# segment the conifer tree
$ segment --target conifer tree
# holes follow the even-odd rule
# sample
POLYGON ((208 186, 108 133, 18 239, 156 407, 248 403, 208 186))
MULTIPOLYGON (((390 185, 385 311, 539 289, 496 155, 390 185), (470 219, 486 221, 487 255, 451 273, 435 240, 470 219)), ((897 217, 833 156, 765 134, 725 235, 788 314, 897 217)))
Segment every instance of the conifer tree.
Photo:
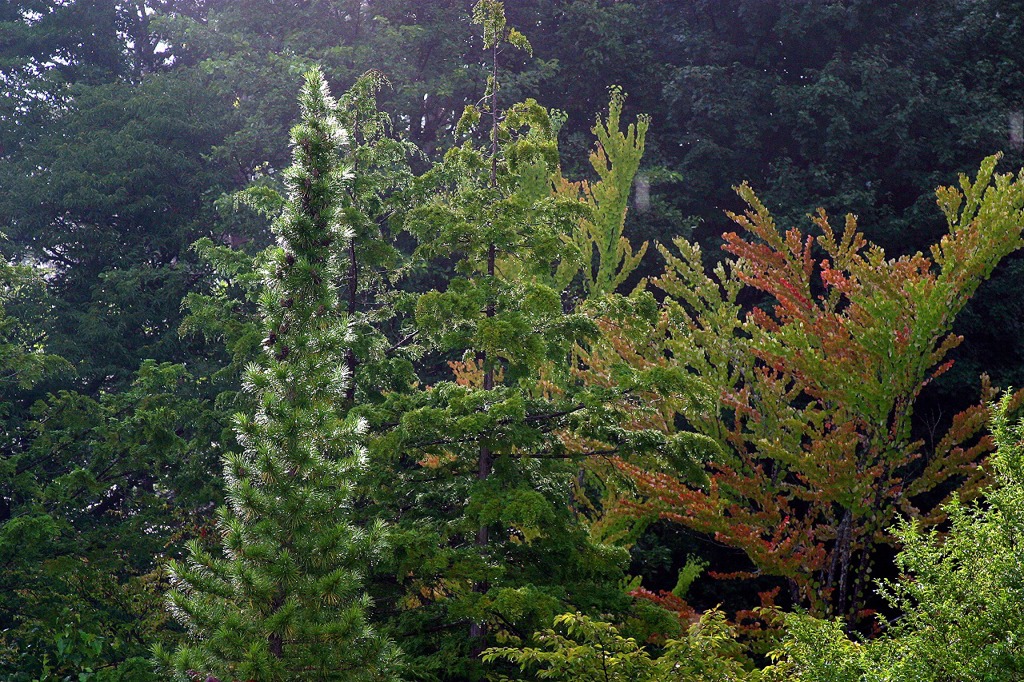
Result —
MULTIPOLYGON (((833 228, 823 210, 814 217, 818 237, 793 228, 783 232, 747 184, 737 189, 751 208, 733 218, 745 234, 726 234, 727 250, 738 258, 706 274, 698 246, 677 238, 678 255, 662 247, 669 266, 654 284, 667 294, 657 333, 641 324, 619 338, 624 358, 642 368, 668 363, 701 377, 721 396, 717 406, 674 404, 675 415, 721 445, 721 455, 708 464, 706 485, 684 482, 677 467, 622 464, 647 500, 644 504, 622 503, 629 513, 654 514, 713 536, 718 542, 744 550, 757 572, 728 571, 716 575, 733 579, 773 574, 787 580, 791 600, 819 613, 836 613, 855 621, 863 616, 865 593, 879 546, 891 540, 887 530, 902 513, 930 524, 944 520, 937 499, 956 485, 964 500, 976 495, 986 476, 978 463, 993 447, 983 431, 994 390, 984 379, 981 403, 953 416, 947 433, 930 444, 913 438, 913 411, 924 388, 953 365, 948 355, 963 339, 951 332, 955 318, 1001 260, 1024 246, 1024 174, 997 174, 995 155, 983 161, 976 180, 961 175, 960 186, 937 189, 937 202, 948 222, 949 233, 931 248, 931 259, 919 253, 890 259, 882 248, 867 241, 850 215, 841 233, 833 228), (757 292, 772 302, 745 315, 740 296, 757 292)), ((1010 402, 1016 410, 1024 398, 1018 391, 1010 402)))
POLYGON ((610 87, 611 95, 607 120, 603 122, 599 116, 592 130, 597 138, 597 145, 589 156, 590 163, 600 180, 594 183, 583 180, 573 183, 560 176, 555 182, 555 195, 575 198, 580 195, 591 211, 581 222, 571 238, 582 257, 578 270, 568 266, 574 262, 567 260, 557 273, 559 283, 566 286, 583 269, 586 296, 590 298, 613 294, 637 268, 649 245, 645 241, 635 253, 624 231, 630 192, 644 153, 646 136, 650 125, 650 116, 642 115, 623 132, 620 127, 625 95, 621 87, 610 87))
POLYGON ((224 468, 229 504, 218 513, 224 557, 213 556, 198 542, 191 543, 189 561, 170 565, 175 588, 169 595, 170 608, 187 627, 193 642, 171 656, 177 674, 247 680, 389 680, 395 650, 366 623, 369 600, 363 589, 363 573, 384 544, 382 526, 356 527, 349 512, 355 476, 362 465, 362 423, 343 414, 350 377, 345 357, 353 342, 348 316, 337 285, 348 269, 346 247, 353 234, 340 200, 352 173, 340 167, 339 152, 347 137, 321 72, 308 71, 301 95, 302 122, 292 130, 293 164, 286 174, 287 203, 274 225, 279 247, 269 260, 259 309, 266 326, 266 359, 247 368, 244 385, 258 406, 253 416, 236 416, 236 433, 243 452, 225 456, 224 468))
MULTIPOLYGON (((408 159, 416 154, 415 146, 395 136, 390 117, 377 108, 378 92, 391 85, 380 71, 370 70, 361 76, 339 99, 335 115, 348 134, 347 143, 339 150, 342 165, 351 169, 351 177, 343 184, 338 207, 352 235, 347 241, 345 267, 339 290, 347 319, 354 332, 344 357, 351 378, 346 387, 344 409, 349 409, 356 403, 378 400, 385 391, 401 391, 416 383, 411 361, 421 353, 407 319, 398 313, 403 295, 395 285, 406 272, 406 261, 383 228, 400 206, 405 207, 403 192, 412 177, 408 159)), ((260 354, 260 342, 264 335, 256 310, 263 284, 262 271, 265 263, 274 259, 277 247, 272 245, 255 255, 203 238, 192 246, 215 274, 207 292, 191 292, 182 304, 188 312, 181 328, 182 334, 203 336, 208 343, 220 343, 231 353, 231 363, 217 372, 216 378, 229 380, 241 375, 243 368, 260 354)), ((273 182, 264 178, 232 196, 235 205, 241 204, 272 221, 281 213, 287 202, 273 182)))
MULTIPOLYGON (((547 585, 555 573, 544 563, 558 563, 571 554, 591 564, 569 580, 580 585, 617 575, 622 555, 590 558, 584 529, 572 520, 568 505, 572 475, 552 431, 582 409, 569 398, 552 400, 533 394, 539 369, 557 358, 565 358, 575 341, 592 332, 593 326, 582 314, 564 314, 560 291, 552 286, 552 276, 563 259, 578 260, 564 238, 586 211, 579 199, 552 196, 551 184, 558 167, 557 132, 560 121, 533 100, 500 108, 499 60, 504 48, 531 49, 524 36, 507 26, 502 2, 483 0, 474 6, 473 21, 481 26, 492 69, 481 107, 468 106, 458 128, 467 139, 418 181, 419 203, 403 221, 419 242, 419 257, 453 259, 456 272, 445 288, 420 295, 416 307, 417 328, 427 343, 453 358, 456 383, 442 383, 399 407, 398 427, 387 437, 388 450, 413 453, 421 468, 435 471, 446 483, 434 487, 431 509, 414 512, 435 532, 443 549, 406 572, 421 594, 405 601, 424 615, 437 602, 449 611, 444 617, 466 620, 472 649, 482 650, 486 634, 529 632, 519 624, 557 607, 557 593, 572 592, 577 585, 547 585), (441 562, 452 562, 445 571, 436 571, 441 562)), ((448 657, 466 660, 463 635, 448 657)), ((475 679, 480 673, 470 664, 465 674, 475 679)))
MULTIPOLYGON (((396 607, 395 623, 417 679, 482 680, 479 654, 488 644, 523 639, 566 608, 588 612, 623 612, 631 602, 622 587, 626 550, 594 542, 576 500, 580 460, 622 450, 676 450, 673 438, 653 429, 642 432, 623 430, 618 387, 587 387, 569 369, 574 347, 597 338, 597 324, 577 308, 567 285, 581 268, 582 219, 592 219, 593 207, 578 192, 555 192, 559 169, 558 132, 563 118, 531 100, 498 108, 498 79, 493 66, 508 46, 529 49, 525 38, 507 26, 502 3, 486 0, 477 4, 474 16, 482 28, 492 67, 486 95, 480 106, 468 106, 458 128, 465 141, 449 150, 442 161, 416 180, 402 226, 418 240, 417 257, 455 270, 441 286, 416 298, 416 328, 422 342, 454 370, 454 381, 435 380, 418 393, 392 394, 379 406, 358 406, 379 431, 373 445, 376 503, 396 517, 395 562, 386 586, 396 607)), ((608 255, 621 268, 621 254, 613 248, 608 255)))

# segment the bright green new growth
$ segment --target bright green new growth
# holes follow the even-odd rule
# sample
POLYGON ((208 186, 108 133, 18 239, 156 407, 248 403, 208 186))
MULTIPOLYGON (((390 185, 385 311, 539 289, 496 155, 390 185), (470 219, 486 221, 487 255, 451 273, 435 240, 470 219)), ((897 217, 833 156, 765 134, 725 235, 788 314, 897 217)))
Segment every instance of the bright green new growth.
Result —
POLYGON ((288 200, 274 226, 279 248, 268 263, 260 308, 266 327, 266 362, 246 368, 245 387, 259 405, 254 416, 236 416, 236 433, 244 452, 224 457, 228 505, 218 513, 224 558, 213 556, 199 540, 189 544, 189 561, 170 565, 174 589, 168 597, 171 610, 188 629, 192 642, 169 657, 178 675, 213 674, 225 679, 286 680, 389 680, 394 649, 368 626, 365 614, 370 602, 363 589, 363 571, 383 547, 383 527, 356 528, 349 513, 352 482, 363 461, 362 425, 341 412, 349 377, 343 357, 353 340, 337 284, 347 269, 346 244, 353 236, 340 206, 349 174, 340 167, 339 150, 348 142, 321 71, 311 70, 301 94, 302 122, 292 130, 293 164, 286 173, 288 200))
MULTIPOLYGON (((538 679, 571 682, 706 682, 768 682, 770 678, 755 670, 748 670, 734 631, 720 611, 712 610, 703 615, 699 622, 691 626, 685 637, 666 641, 663 656, 654 657, 634 639, 623 637, 613 625, 579 614, 563 614, 555 618, 555 627, 536 634, 539 646, 519 649, 509 647, 487 649, 483 660, 492 662, 504 659, 516 664, 525 675, 513 679, 526 680, 538 679)), ((510 678, 501 676, 493 679, 509 682, 510 678)))
POLYGON ((472 12, 472 23, 483 26, 484 49, 491 49, 499 45, 504 41, 515 47, 532 55, 532 47, 526 37, 513 27, 506 32, 507 21, 504 9, 504 3, 496 0, 480 0, 474 6, 472 12))
POLYGON ((612 86, 607 121, 602 121, 600 115, 591 131, 596 135, 598 144, 588 159, 600 179, 595 183, 582 182, 571 183, 561 179, 556 182, 556 193, 576 197, 579 193, 590 210, 589 215, 581 220, 578 228, 571 236, 572 243, 582 256, 584 262, 566 261, 557 274, 560 285, 566 286, 582 268, 587 297, 595 299, 615 292, 637 267, 648 249, 646 241, 635 253, 624 232, 630 192, 644 152, 646 135, 650 125, 650 116, 640 115, 636 123, 627 125, 625 132, 619 130, 625 95, 620 87, 612 86))

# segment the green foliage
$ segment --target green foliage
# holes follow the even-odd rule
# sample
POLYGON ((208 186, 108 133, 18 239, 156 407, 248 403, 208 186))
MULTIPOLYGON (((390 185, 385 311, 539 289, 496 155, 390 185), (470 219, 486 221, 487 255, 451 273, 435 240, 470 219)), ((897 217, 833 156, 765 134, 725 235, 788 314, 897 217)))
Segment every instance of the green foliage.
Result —
POLYGON ((983 503, 966 504, 955 498, 946 508, 951 523, 948 532, 924 531, 915 521, 903 520, 894 531, 903 546, 897 558, 900 578, 879 582, 880 592, 901 616, 891 622, 882 621, 883 633, 872 641, 851 641, 837 623, 818 621, 799 615, 786 616, 788 638, 781 652, 803 680, 915 680, 920 682, 1006 680, 1024 679, 1024 654, 1019 643, 1024 633, 1020 572, 1024 559, 1018 538, 1024 525, 1024 422, 1013 422, 1010 416, 1011 400, 1007 394, 994 412, 992 424, 997 450, 990 460, 996 484, 988 490, 983 503))
POLYGON ((44 281, 44 272, 26 265, 15 265, 0 257, 0 396, 2 396, 4 416, 10 417, 10 405, 6 404, 18 391, 30 388, 41 380, 57 371, 70 369, 68 363, 57 356, 47 352, 47 335, 41 330, 46 307, 52 303, 44 281))
MULTIPOLYGON (((556 275, 567 261, 579 262, 579 254, 570 238, 589 209, 578 197, 553 194, 552 185, 559 172, 558 131, 562 121, 532 99, 497 110, 496 68, 483 103, 467 109, 458 129, 467 137, 413 184, 411 209, 395 216, 416 239, 418 260, 445 265, 453 272, 415 301, 415 324, 425 344, 455 372, 455 381, 434 381, 421 392, 389 395, 379 406, 360 406, 378 437, 372 445, 374 514, 399 517, 394 536, 396 556, 386 588, 399 609, 392 623, 409 656, 409 676, 424 679, 481 679, 482 671, 475 655, 489 643, 517 641, 567 608, 622 611, 629 602, 619 587, 626 552, 592 541, 578 505, 579 461, 589 453, 565 442, 564 433, 602 437, 622 448, 665 446, 659 434, 627 434, 618 425, 619 414, 609 400, 615 389, 587 388, 574 378, 566 362, 575 346, 597 336, 594 320, 564 303, 571 295, 556 275)), ((498 3, 478 5, 478 19, 485 22, 487 44, 511 38, 498 3)), ((423 376, 440 375, 427 365, 423 376)))
POLYGON ((690 627, 684 638, 666 640, 661 656, 654 656, 632 638, 624 638, 613 625, 578 614, 561 614, 554 619, 555 627, 535 634, 538 646, 521 648, 491 648, 484 653, 484 660, 491 662, 505 660, 517 664, 526 677, 511 678, 501 675, 491 678, 497 680, 585 680, 597 682, 753 682, 788 679, 778 671, 754 669, 743 654, 742 648, 736 641, 736 633, 719 610, 711 610, 690 627))
POLYGON ((143 360, 180 361, 199 350, 183 344, 177 335, 181 299, 201 278, 187 249, 199 236, 218 234, 211 201, 225 181, 223 169, 214 168, 201 154, 218 140, 218 104, 187 75, 160 74, 139 85, 116 82, 76 89, 71 103, 52 113, 53 120, 26 140, 24 148, 0 166, 0 181, 6 190, 0 198, 3 228, 12 241, 4 249, 15 257, 48 264, 52 306, 44 325, 53 350, 75 364, 81 383, 58 382, 56 388, 81 388, 94 394, 100 387, 124 387, 143 360))
POLYGON ((154 682, 158 679, 148 658, 140 656, 135 656, 119 662, 113 667, 108 659, 110 647, 104 638, 82 629, 80 622, 73 622, 50 634, 53 652, 42 653, 41 659, 37 661, 31 677, 23 672, 10 679, 41 682, 154 682))
POLYGON ((285 175, 289 192, 285 210, 273 224, 280 245, 265 271, 258 305, 267 331, 265 361, 247 368, 244 387, 258 405, 255 416, 236 416, 237 437, 243 450, 223 457, 228 505, 219 511, 218 528, 223 540, 223 557, 215 556, 196 540, 189 545, 190 561, 169 566, 175 588, 168 597, 172 611, 187 627, 190 641, 169 658, 179 677, 199 673, 265 680, 390 679, 394 648, 370 628, 365 615, 370 604, 361 584, 365 566, 382 550, 383 528, 379 522, 363 529, 354 525, 349 512, 354 479, 362 463, 362 421, 347 418, 341 408, 349 376, 341 361, 352 336, 336 285, 346 270, 346 245, 353 233, 340 197, 352 171, 339 164, 339 149, 349 132, 342 128, 321 72, 308 72, 301 96, 302 122, 293 129, 294 164, 285 175))
POLYGON ((156 563, 166 547, 167 538, 219 495, 204 473, 211 465, 209 442, 218 429, 204 409, 199 382, 180 366, 145 362, 127 390, 94 398, 67 391, 51 394, 28 409, 25 390, 55 370, 72 373, 68 362, 47 353, 48 339, 41 319, 53 305, 39 272, 27 267, 1 263, 3 282, 0 345, 4 418, 3 457, 0 461, 0 630, 0 676, 13 680, 93 679, 97 680, 148 679, 148 645, 157 637, 174 638, 160 609, 160 572, 156 563))
POLYGON ((708 567, 708 562, 695 557, 687 557, 686 562, 680 570, 678 576, 677 582, 675 586, 671 591, 673 595, 681 599, 685 598, 686 594, 693 583, 708 567))
MULTIPOLYGON (((652 679, 653 663, 648 653, 632 639, 622 638, 612 624, 594 620, 581 614, 562 614, 554 619, 554 626, 563 630, 564 634, 552 629, 537 634, 537 638, 543 647, 534 649, 496 648, 489 649, 483 654, 486 662, 504 659, 519 665, 524 672, 537 668, 539 679, 570 680, 596 680, 619 681, 652 679)), ((497 679, 509 679, 503 676, 497 679)))
MULTIPOLYGON (((836 593, 845 559, 882 540, 897 508, 914 515, 963 482, 966 500, 982 477, 973 464, 988 448, 980 405, 956 417, 951 437, 918 446, 921 407, 955 413, 982 366, 1018 374, 1021 334, 1005 332, 1021 315, 1016 262, 964 307, 998 259, 1016 247, 1016 181, 990 190, 973 181, 944 197, 952 232, 928 259, 888 260, 879 250, 853 248, 838 235, 820 238, 808 253, 828 252, 827 277, 802 277, 800 254, 754 204, 747 241, 784 255, 780 262, 755 249, 706 276, 699 246, 679 241, 660 295, 606 296, 653 273, 624 235, 667 241, 693 223, 701 240, 719 234, 730 183, 747 177, 787 222, 826 201, 861 215, 876 241, 922 249, 943 226, 926 195, 936 183, 1002 144, 1015 166, 1022 158, 1011 124, 1021 109, 1020 4, 1014 0, 858 2, 600 0, 432 3, 415 0, 158 0, 32 0, 0 6, 0 226, 10 237, 0 269, 0 399, 5 420, 0 461, 0 678, 148 680, 155 675, 141 658, 155 639, 174 647, 179 636, 157 606, 165 577, 155 565, 197 534, 196 556, 214 555, 208 515, 220 499, 215 460, 224 452, 252 478, 267 452, 225 426, 227 412, 299 416, 282 421, 318 443, 320 408, 357 444, 368 439, 373 467, 354 467, 334 489, 358 530, 380 515, 396 520, 394 557, 371 551, 375 605, 365 616, 406 639, 411 677, 479 677, 475 653, 489 642, 516 642, 563 610, 621 614, 624 549, 594 540, 627 541, 655 513, 646 507, 637 526, 585 498, 598 489, 633 500, 629 482, 608 477, 608 458, 624 454, 641 473, 668 473, 647 491, 673 513, 746 548, 761 570, 799 583, 816 570, 802 595, 836 593), (348 135, 331 154, 337 215, 352 235, 323 247, 331 256, 290 266, 256 214, 228 210, 243 202, 267 219, 294 212, 282 194, 296 78, 314 62, 351 89, 332 114, 348 135), (263 284, 290 267, 303 301, 324 277, 334 284, 310 343, 296 342, 263 284), (287 381, 272 370, 321 351, 335 365, 308 372, 308 381, 338 390, 312 407, 278 400, 287 381), (623 83, 597 124, 592 183, 566 183, 585 163, 589 123, 610 82, 623 83), (952 372, 923 392, 956 341, 942 342, 960 311, 960 329, 974 333, 952 372), (758 321, 744 318, 752 294, 775 298, 758 321), (49 293, 32 269, 10 263, 45 263, 49 293), (813 306, 767 281, 776 273, 813 306), (415 182, 407 162, 420 169, 445 159, 415 182), (425 152, 396 140, 392 124, 425 152), (416 245, 415 268, 398 250, 416 245)), ((858 650, 837 625, 800 621, 830 644, 810 651, 824 680, 860 674, 861 662, 840 669, 831 648, 858 650)), ((702 563, 666 566, 666 586, 683 595, 702 563)), ((239 476, 234 501, 270 507, 277 498, 239 476)), ((215 637, 250 627, 231 619, 215 637)), ((852 578, 867 585, 870 562, 852 578)))
POLYGON ((93 670, 98 679, 146 679, 140 671, 154 641, 174 642, 178 635, 162 607, 166 576, 159 564, 168 551, 174 552, 182 534, 202 533, 209 510, 220 498, 219 486, 207 475, 217 460, 213 445, 224 425, 218 422, 203 398, 204 383, 177 365, 146 363, 127 390, 93 399, 70 391, 52 395, 33 406, 32 419, 19 433, 26 449, 0 461, 5 518, 0 530, 0 590, 0 627, 5 633, 0 649, 0 675, 11 680, 60 679, 93 670))
POLYGON ((645 140, 650 124, 650 116, 641 115, 635 124, 629 124, 625 132, 620 131, 620 123, 625 97, 621 88, 612 87, 607 121, 603 122, 599 117, 592 131, 597 137, 597 147, 588 158, 599 180, 592 184, 585 181, 572 183, 560 178, 556 185, 557 194, 575 197, 580 193, 590 209, 589 215, 580 221, 579 227, 572 235, 572 241, 583 257, 575 269, 563 265, 558 274, 559 280, 568 284, 581 269, 584 274, 584 290, 587 297, 595 298, 615 292, 637 268, 647 249, 646 241, 635 254, 630 243, 624 235, 629 196, 644 152, 645 140))

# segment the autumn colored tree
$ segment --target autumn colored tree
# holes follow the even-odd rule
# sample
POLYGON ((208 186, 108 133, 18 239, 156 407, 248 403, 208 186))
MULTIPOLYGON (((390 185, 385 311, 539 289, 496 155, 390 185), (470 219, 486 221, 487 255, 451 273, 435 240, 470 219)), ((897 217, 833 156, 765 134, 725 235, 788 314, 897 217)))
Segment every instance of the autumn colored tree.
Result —
POLYGON ((918 521, 902 520, 895 530, 903 546, 896 559, 901 574, 898 579, 878 581, 879 592, 900 615, 898 619, 882 620, 883 634, 867 642, 851 639, 838 620, 822 621, 800 614, 786 615, 787 637, 779 653, 791 671, 801 679, 815 682, 878 679, 925 681, 962 680, 968 681, 1024 679, 1024 651, 1018 643, 1024 630, 1024 617, 1019 606, 1022 597, 1019 568, 1024 557, 1018 538, 1024 519, 1024 424, 1009 417, 1012 398, 1006 394, 995 408, 991 424, 997 448, 989 463, 994 481, 985 491, 984 500, 968 504, 955 496, 945 508, 951 522, 947 533, 925 530, 918 521))
MULTIPOLYGON (((559 175, 554 184, 555 196, 580 199, 589 210, 567 237, 582 257, 577 261, 563 261, 555 274, 556 282, 578 293, 572 305, 595 324, 599 332, 574 345, 568 366, 569 381, 606 390, 604 407, 619 416, 616 442, 606 442, 585 433, 563 430, 558 433, 569 452, 600 453, 605 456, 581 461, 578 485, 603 488, 614 497, 616 479, 609 458, 620 451, 621 442, 635 438, 645 439, 652 446, 632 451, 632 462, 655 469, 669 460, 678 472, 687 471, 693 480, 702 479, 698 464, 718 448, 714 441, 689 429, 676 429, 673 420, 677 403, 708 401, 709 391, 698 378, 665 363, 642 363, 637 350, 651 344, 650 328, 655 325, 657 303, 643 293, 647 281, 640 278, 631 296, 623 296, 618 292, 637 269, 650 244, 644 241, 636 251, 625 234, 629 200, 644 151, 650 118, 641 114, 634 122, 623 125, 624 91, 613 85, 606 119, 599 115, 592 129, 597 141, 588 159, 598 180, 572 182, 559 175), (622 439, 622 433, 631 433, 630 438, 622 439)), ((587 494, 579 494, 576 503, 587 512, 591 533, 605 541, 620 543, 633 531, 620 517, 604 515, 589 503, 587 494)), ((563 384, 545 377, 543 391, 558 393, 563 384)), ((552 363, 551 377, 559 375, 555 368, 566 368, 563 358, 552 363)))
POLYGON ((816 237, 793 228, 783 233, 747 185, 737 190, 751 208, 732 217, 745 233, 726 235, 726 249, 736 257, 706 274, 699 247, 677 238, 676 253, 661 247, 669 268, 654 283, 668 296, 656 322, 664 343, 644 341, 629 350, 628 361, 643 366, 678 366, 704 380, 721 399, 717 409, 679 403, 671 406, 690 428, 717 441, 723 454, 709 464, 707 485, 686 484, 670 466, 655 471, 624 461, 621 466, 633 479, 645 499, 623 506, 686 525, 745 552, 759 572, 787 579, 793 600, 819 613, 854 615, 863 606, 876 546, 890 540, 887 530, 902 513, 932 523, 943 517, 935 502, 955 488, 964 499, 974 496, 985 475, 980 463, 993 444, 983 433, 993 390, 984 382, 982 403, 955 416, 946 435, 928 444, 912 437, 912 411, 922 389, 950 366, 949 352, 962 340, 949 332, 957 314, 1002 258, 1019 248, 1024 220, 1024 176, 994 174, 997 157, 986 158, 975 181, 962 176, 959 187, 940 188, 936 194, 950 230, 926 257, 920 253, 893 259, 864 239, 851 215, 841 233, 835 232, 823 210, 812 219, 820 232, 816 237), (747 313, 739 298, 756 291, 768 303, 747 313))

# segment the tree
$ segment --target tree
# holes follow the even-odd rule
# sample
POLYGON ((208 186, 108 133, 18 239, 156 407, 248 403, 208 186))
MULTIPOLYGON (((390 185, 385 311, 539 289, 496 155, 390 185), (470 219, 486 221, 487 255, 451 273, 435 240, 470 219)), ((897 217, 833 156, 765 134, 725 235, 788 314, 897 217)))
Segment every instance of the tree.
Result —
POLYGON ((902 519, 894 530, 903 547, 897 557, 899 578, 878 582, 879 592, 901 616, 889 622, 882 618, 883 634, 872 641, 851 640, 838 622, 822 621, 795 614, 786 616, 788 637, 779 654, 802 680, 920 680, 924 682, 1002 680, 1024 680, 1024 652, 1020 644, 1024 621, 1020 608, 1022 552, 1018 538, 1024 523, 1024 422, 1012 421, 1013 399, 1007 393, 993 411, 991 424, 997 448, 990 461, 995 483, 986 490, 984 500, 969 504, 955 497, 945 506, 950 522, 949 532, 927 531, 915 520, 902 519))
POLYGON ((229 185, 231 178, 202 155, 222 140, 225 113, 230 109, 201 88, 194 73, 160 71, 144 52, 142 34, 132 23, 141 3, 114 2, 46 2, 14 3, 2 26, 6 38, 0 59, 0 75, 12 94, 0 115, 0 181, 7 190, 0 199, 4 232, 11 238, 4 248, 7 257, 47 263, 54 308, 46 327, 54 349, 74 363, 79 370, 77 378, 45 386, 55 390, 75 387, 93 396, 101 388, 125 388, 143 360, 180 361, 192 348, 183 348, 177 335, 181 297, 204 278, 189 257, 188 246, 200 236, 217 234, 215 210, 209 200, 229 185))
POLYGON ((302 122, 292 130, 294 162, 287 174, 288 202, 274 225, 280 244, 267 270, 260 305, 267 333, 265 363, 249 367, 244 382, 257 403, 256 415, 236 417, 237 437, 244 451, 224 457, 228 505, 218 513, 224 556, 216 558, 193 540, 189 562, 170 564, 175 590, 168 595, 172 610, 188 628, 193 641, 170 657, 179 675, 199 671, 232 678, 270 680, 389 679, 394 648, 370 627, 365 616, 370 604, 361 584, 369 564, 382 548, 383 526, 355 527, 350 510, 354 479, 363 461, 360 442, 364 425, 357 419, 347 419, 342 405, 350 377, 343 361, 351 339, 348 317, 336 286, 346 273, 345 244, 353 236, 340 199, 350 171, 339 164, 339 150, 347 138, 321 72, 309 71, 301 94, 302 122))
MULTIPOLYGON (((1024 178, 993 174, 996 157, 985 160, 975 182, 962 176, 959 188, 943 188, 936 192, 950 231, 932 250, 932 259, 919 254, 889 260, 881 248, 867 243, 850 216, 841 235, 835 233, 823 211, 814 220, 822 235, 814 237, 792 229, 783 234, 747 185, 738 190, 752 208, 734 219, 749 236, 728 234, 726 248, 738 259, 706 276, 699 248, 678 238, 678 256, 662 248, 669 264, 665 274, 654 283, 668 294, 663 315, 665 342, 639 345, 631 360, 641 366, 678 365, 709 383, 722 399, 717 409, 685 404, 673 406, 692 428, 718 441, 723 455, 709 463, 707 485, 683 484, 671 466, 658 471, 623 463, 647 500, 635 507, 706 533, 745 552, 758 572, 787 579, 793 602, 806 604, 816 613, 839 613, 857 619, 876 546, 887 541, 886 530, 901 512, 933 522, 941 518, 927 503, 940 491, 957 485, 965 498, 975 494, 984 476, 978 460, 991 449, 991 440, 979 434, 988 415, 985 402, 954 417, 948 434, 928 444, 912 437, 911 417, 922 388, 949 367, 948 354, 962 339, 949 333, 957 314, 1001 259, 1022 246, 1024 178), (739 299, 746 287, 769 298, 766 307, 755 307, 745 319, 739 299)), ((983 401, 992 395, 986 384, 983 401)))
POLYGON ((0 263, 2 310, 0 317, 0 362, 3 368, 0 390, 4 422, 0 468, 0 628, 0 675, 11 680, 51 679, 80 674, 91 679, 151 679, 149 647, 157 637, 175 637, 160 612, 160 557, 171 534, 218 495, 202 474, 210 465, 208 444, 218 431, 197 395, 197 383, 182 367, 146 363, 127 390, 95 399, 65 390, 38 401, 33 386, 52 372, 74 374, 71 364, 47 352, 49 340, 43 328, 52 303, 41 272, 32 268, 0 263))
MULTIPOLYGON (((627 609, 629 601, 620 585, 625 551, 593 542, 576 501, 579 460, 601 454, 588 446, 599 443, 630 450, 673 448, 659 432, 629 433, 618 427, 622 415, 608 398, 617 390, 585 386, 571 374, 568 360, 575 346, 595 337, 593 320, 574 307, 572 281, 582 266, 578 243, 592 249, 583 220, 594 220, 590 204, 561 180, 557 136, 561 121, 533 100, 499 108, 495 100, 501 77, 492 72, 483 106, 468 107, 459 130, 466 137, 415 183, 411 210, 396 217, 418 239, 417 257, 453 270, 437 288, 416 297, 415 326, 433 361, 456 374, 453 382, 429 364, 421 372, 427 390, 388 396, 382 404, 359 406, 380 438, 371 447, 378 478, 369 489, 377 504, 373 514, 399 518, 395 528, 396 565, 380 581, 396 611, 392 622, 406 644, 412 675, 424 679, 479 679, 483 674, 477 655, 488 643, 522 639, 568 607, 586 611, 627 609), (585 447, 567 448, 562 433, 571 431, 585 447)), ((524 46, 526 40, 508 28, 500 3, 482 2, 474 14, 483 26, 493 68, 495 55, 504 63, 504 40, 524 46)), ((620 229, 624 204, 608 198, 607 223, 620 229)), ((613 234, 609 254, 620 264, 619 238, 613 234)), ((625 139, 615 121, 614 145, 625 139)), ((635 131, 628 141, 636 157, 635 131)), ((602 286, 611 274, 602 270, 602 286)))
MULTIPOLYGON (((1020 108, 1015 46, 1020 27, 1017 2, 843 2, 825 1, 801 4, 736 0, 714 3, 696 0, 680 4, 668 20, 666 35, 680 37, 663 54, 670 56, 662 82, 663 108, 652 108, 657 126, 650 144, 685 181, 673 185, 669 200, 682 214, 701 217, 693 236, 711 259, 721 259, 719 236, 730 229, 722 209, 741 210, 729 187, 741 179, 749 181, 783 224, 794 224, 821 205, 857 214, 868 238, 889 250, 923 251, 943 233, 945 223, 932 208, 932 188, 961 172, 972 172, 980 158, 1002 149, 1010 167, 1024 166, 1024 157, 1011 139, 1010 122, 1020 108)), ((959 317, 955 331, 972 340, 956 351, 957 364, 922 396, 919 413, 931 417, 966 408, 977 376, 985 371, 1000 385, 1021 385, 1022 347, 1015 285, 1022 267, 1019 255, 1007 260, 959 317)), ((666 230, 661 241, 669 244, 674 233, 666 230)))
POLYGON ((205 534, 208 513, 221 498, 220 485, 207 474, 217 463, 213 444, 221 439, 223 425, 203 397, 204 384, 179 365, 145 363, 127 389, 95 398, 64 390, 35 402, 23 423, 9 417, 5 429, 8 442, 1 465, 4 514, 0 521, 0 561, 4 568, 1 579, 0 626, 5 633, 0 648, 0 676, 13 680, 55 679, 92 673, 102 680, 156 680, 149 661, 151 645, 176 641, 179 634, 162 606, 166 577, 162 557, 176 553, 182 535, 205 534))

